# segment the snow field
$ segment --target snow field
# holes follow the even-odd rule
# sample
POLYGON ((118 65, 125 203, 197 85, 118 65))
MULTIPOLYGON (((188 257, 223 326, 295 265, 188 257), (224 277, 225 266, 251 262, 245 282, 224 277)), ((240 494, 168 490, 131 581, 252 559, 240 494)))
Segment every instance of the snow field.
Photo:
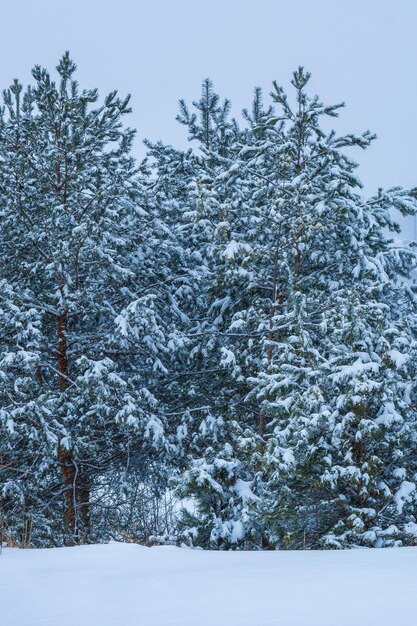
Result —
POLYGON ((0 557, 0 626, 412 626, 417 623, 417 549, 412 548, 339 551, 216 552, 164 547, 147 548, 131 544, 110 543, 69 548, 30 550, 5 549, 0 557))

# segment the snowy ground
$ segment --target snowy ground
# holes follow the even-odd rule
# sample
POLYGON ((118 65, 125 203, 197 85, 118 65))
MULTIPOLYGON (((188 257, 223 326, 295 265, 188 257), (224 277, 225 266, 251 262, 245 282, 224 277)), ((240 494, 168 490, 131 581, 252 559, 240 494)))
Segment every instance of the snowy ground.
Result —
POLYGON ((322 552, 207 552, 167 547, 144 548, 134 545, 112 544, 45 550, 27 550, 5 549, 0 557, 0 622, 2 626, 316 626, 412 626, 417 624, 417 548, 322 552))

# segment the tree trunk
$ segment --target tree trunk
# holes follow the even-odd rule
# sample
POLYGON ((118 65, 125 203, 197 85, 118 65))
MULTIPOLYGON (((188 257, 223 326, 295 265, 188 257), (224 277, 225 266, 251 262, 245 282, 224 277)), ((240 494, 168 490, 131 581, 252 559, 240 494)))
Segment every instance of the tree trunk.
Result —
MULTIPOLYGON (((74 537, 77 533, 77 503, 76 480, 76 470, 71 451, 62 448, 61 444, 58 443, 57 453, 64 485, 65 507, 64 520, 69 531, 74 537)), ((68 387, 68 379, 69 369, 68 365, 67 344, 65 332, 67 327, 67 312, 64 313, 58 317, 57 334, 58 342, 58 358, 59 386, 61 393, 65 393, 68 387)))
POLYGON ((78 492, 79 499, 80 515, 80 520, 81 526, 80 530, 83 541, 88 537, 90 529, 90 482, 89 478, 84 469, 81 473, 81 477, 80 484, 78 492))
POLYGON ((76 535, 77 529, 76 518, 77 520, 76 509, 76 474, 71 451, 67 450, 63 450, 62 446, 58 443, 58 457, 65 490, 64 489, 65 503, 65 512, 64 516, 65 524, 71 534, 72 535, 76 535))

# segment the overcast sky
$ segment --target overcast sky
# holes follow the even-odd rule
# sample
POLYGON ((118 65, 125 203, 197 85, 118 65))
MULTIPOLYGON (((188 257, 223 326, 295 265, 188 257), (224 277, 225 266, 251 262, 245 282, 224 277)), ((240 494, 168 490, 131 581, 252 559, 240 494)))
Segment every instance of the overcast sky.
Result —
MULTIPOLYGON (((31 67, 37 63, 52 69, 67 48, 79 67, 78 79, 82 87, 98 87, 102 94, 116 88, 123 94, 132 93, 133 113, 130 124, 138 129, 136 153, 142 155, 141 141, 145 136, 184 146, 185 129, 175 122, 178 98, 183 97, 189 101, 198 97, 202 79, 209 75, 221 95, 231 98, 236 114, 250 103, 253 87, 259 84, 268 93, 273 79, 288 87, 293 69, 302 64, 312 73, 311 89, 327 103, 346 102, 346 108, 333 126, 341 132, 360 132, 370 128, 379 138, 366 153, 358 153, 359 172, 368 192, 373 193, 380 186, 417 186, 416 142, 417 138, 417 80, 415 67, 417 59, 417 2, 412 0, 223 0, 70 0, 64 3, 57 0, 21 0, 2 3, 0 87, 6 87, 15 76, 27 83, 31 67)), ((406 231, 413 235, 413 227, 409 224, 406 231)))

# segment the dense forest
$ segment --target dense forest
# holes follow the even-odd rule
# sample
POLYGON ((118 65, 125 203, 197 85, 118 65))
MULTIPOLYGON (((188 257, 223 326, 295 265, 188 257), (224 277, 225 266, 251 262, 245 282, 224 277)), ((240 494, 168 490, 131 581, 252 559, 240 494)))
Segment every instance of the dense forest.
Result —
POLYGON ((188 136, 190 149, 181 150, 159 141, 146 141, 147 157, 140 163, 131 154, 136 131, 128 127, 129 99, 112 92, 102 100, 96 89, 81 89, 76 82, 76 67, 67 52, 58 63, 56 76, 36 65, 28 88, 16 80, 3 93, 0 124, 0 528, 1 540, 24 548, 119 540, 146 543, 175 543, 214 549, 297 549, 413 545, 417 542, 417 290, 412 279, 417 263, 416 246, 402 242, 396 216, 417 213, 416 193, 397 187, 364 197, 353 149, 366 149, 375 138, 370 132, 340 136, 330 128, 343 105, 327 106, 309 92, 309 75, 302 67, 294 72, 289 95, 275 81, 267 99, 258 88, 238 121, 232 117, 230 101, 220 99, 210 80, 204 80, 199 99, 189 105, 181 99, 177 118, 188 136))

